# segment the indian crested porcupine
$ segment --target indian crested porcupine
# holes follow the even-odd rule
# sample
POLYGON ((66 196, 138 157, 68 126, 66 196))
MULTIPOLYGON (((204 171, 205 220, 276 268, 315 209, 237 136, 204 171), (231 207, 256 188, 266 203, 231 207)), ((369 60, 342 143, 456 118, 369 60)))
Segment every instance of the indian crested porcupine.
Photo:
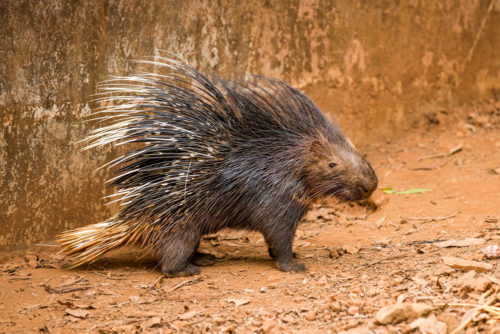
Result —
POLYGON ((377 187, 377 178, 370 164, 358 153, 344 136, 338 125, 328 120, 306 95, 279 80, 257 76, 242 80, 229 80, 213 76, 208 78, 183 61, 160 57, 145 62, 165 74, 143 73, 133 76, 112 78, 103 84, 105 106, 96 111, 96 117, 106 123, 88 136, 88 148, 112 144, 136 143, 130 151, 107 164, 117 168, 110 184, 118 189, 114 195, 121 204, 122 210, 107 221, 65 232, 59 240, 64 252, 74 257, 74 266, 91 262, 108 251, 124 246, 134 246, 152 250, 158 257, 162 272, 169 277, 198 274, 200 268, 194 264, 194 257, 202 236, 226 228, 255 230, 263 234, 271 256, 276 259, 278 268, 283 271, 304 271, 306 266, 293 261, 292 244, 298 223, 314 202, 319 198, 332 196, 351 201, 366 199, 377 187))

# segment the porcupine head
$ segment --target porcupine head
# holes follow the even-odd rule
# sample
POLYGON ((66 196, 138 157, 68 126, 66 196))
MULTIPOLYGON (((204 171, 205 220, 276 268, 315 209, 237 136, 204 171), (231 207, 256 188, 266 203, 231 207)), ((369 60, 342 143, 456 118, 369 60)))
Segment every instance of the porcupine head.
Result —
POLYGON ((254 230, 262 233, 267 244, 269 253, 281 271, 305 271, 305 266, 293 260, 292 245, 298 222, 316 200, 327 196, 352 201, 368 198, 377 186, 377 178, 370 164, 361 156, 344 136, 336 123, 329 121, 307 96, 282 81, 256 76, 237 81, 205 76, 184 62, 172 58, 156 57, 143 63, 167 71, 166 75, 147 72, 134 76, 109 79, 103 86, 105 107, 96 112, 96 117, 106 122, 87 137, 88 148, 114 144, 135 143, 137 147, 107 164, 116 174, 109 184, 117 189, 115 195, 122 209, 107 221, 65 232, 59 237, 62 250, 73 258, 73 266, 91 262, 107 252, 125 246, 132 246, 153 251, 157 255, 161 271, 168 276, 182 276, 200 273, 199 264, 214 262, 212 257, 196 252, 202 236, 226 228, 254 230))

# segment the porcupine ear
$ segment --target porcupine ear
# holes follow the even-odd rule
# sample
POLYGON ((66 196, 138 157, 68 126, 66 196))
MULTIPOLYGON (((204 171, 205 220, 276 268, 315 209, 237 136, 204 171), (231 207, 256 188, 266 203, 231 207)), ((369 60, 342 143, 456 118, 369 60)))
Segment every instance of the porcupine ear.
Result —
POLYGON ((327 156, 325 155, 326 149, 326 144, 321 141, 317 139, 316 139, 311 142, 309 147, 309 151, 313 157, 314 156, 316 158, 324 158, 327 156))

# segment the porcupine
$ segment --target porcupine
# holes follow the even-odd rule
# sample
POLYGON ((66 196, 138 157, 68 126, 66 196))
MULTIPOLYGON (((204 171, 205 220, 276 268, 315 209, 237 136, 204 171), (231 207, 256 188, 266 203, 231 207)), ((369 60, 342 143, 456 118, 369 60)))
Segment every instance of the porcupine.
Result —
POLYGON ((106 164, 110 168, 119 166, 109 184, 118 188, 115 194, 123 209, 107 221, 66 232, 59 238, 63 251, 74 258, 73 266, 91 262, 106 252, 124 246, 133 246, 152 250, 157 256, 163 273, 170 277, 198 274, 200 270, 193 259, 202 236, 226 228, 254 230, 262 233, 267 244, 269 253, 281 271, 305 271, 306 267, 293 259, 292 244, 298 223, 314 202, 320 198, 334 196, 343 200, 354 201, 368 198, 377 186, 377 178, 372 167, 344 136, 336 123, 328 120, 306 95, 279 80, 258 76, 240 80, 230 80, 215 76, 205 76, 183 61, 162 57, 142 62, 163 70, 166 74, 142 73, 134 76, 110 78, 102 87, 106 106, 96 111, 96 117, 107 123, 88 135, 86 149, 111 144, 137 143, 134 149, 106 164))

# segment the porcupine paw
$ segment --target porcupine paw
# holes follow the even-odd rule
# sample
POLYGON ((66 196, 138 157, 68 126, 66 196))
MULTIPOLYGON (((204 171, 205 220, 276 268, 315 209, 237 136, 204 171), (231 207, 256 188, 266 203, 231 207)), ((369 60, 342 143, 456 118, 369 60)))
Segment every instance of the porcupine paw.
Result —
POLYGON ((173 278, 174 277, 182 277, 195 275, 200 274, 200 267, 190 263, 188 263, 185 267, 180 270, 176 271, 172 271, 164 270, 162 269, 163 274, 167 277, 173 278))
POLYGON ((303 272, 307 271, 307 269, 305 265, 301 263, 299 263, 292 261, 282 262, 278 261, 277 264, 279 270, 286 272, 303 272))
POLYGON ((206 253, 200 252, 195 252, 192 259, 191 258, 191 263, 197 266, 211 266, 215 264, 215 260, 216 258, 214 255, 206 253))
MULTIPOLYGON (((271 258, 275 259, 276 257, 272 251, 271 248, 268 248, 268 252, 271 258)), ((298 258, 298 254, 296 252, 292 252, 293 259, 294 258, 298 258)))

